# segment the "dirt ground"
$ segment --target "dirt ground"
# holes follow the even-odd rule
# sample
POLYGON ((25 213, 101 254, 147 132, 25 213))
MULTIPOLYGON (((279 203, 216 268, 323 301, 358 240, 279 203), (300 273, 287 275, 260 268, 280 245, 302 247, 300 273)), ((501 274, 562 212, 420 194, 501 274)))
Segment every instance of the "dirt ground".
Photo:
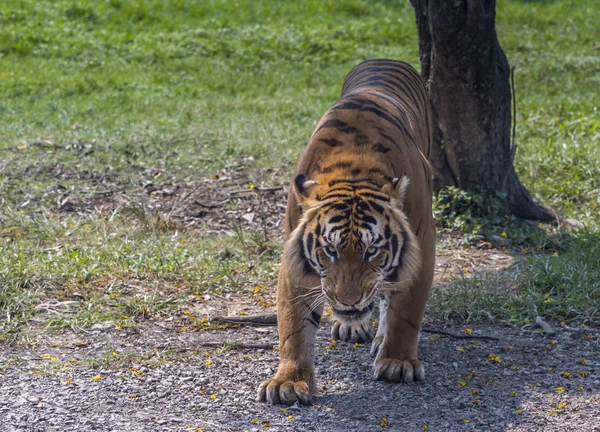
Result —
MULTIPOLYGON (((84 335, 67 334, 29 350, 9 349, 0 353, 0 364, 11 364, 0 377, 0 430, 8 432, 19 431, 256 431, 263 430, 286 431, 381 431, 460 431, 464 430, 527 431, 600 431, 600 345, 596 331, 558 328, 558 333, 550 338, 541 333, 489 326, 471 328, 471 335, 494 336, 499 340, 459 339, 435 332, 435 322, 430 318, 420 342, 421 357, 426 366, 426 382, 418 384, 392 384, 373 380, 369 347, 340 342, 334 345, 329 338, 330 323, 325 323, 318 335, 316 372, 320 391, 311 407, 282 407, 254 402, 256 386, 274 373, 278 360, 276 327, 245 327, 214 325, 206 321, 185 329, 169 321, 153 321, 136 330, 119 330, 113 325, 97 325, 84 335), (233 345, 229 348, 205 347, 215 342, 252 344, 248 349, 233 345)), ((227 296, 210 299, 187 315, 239 315, 240 307, 251 313, 257 312, 245 297, 227 296)), ((443 330, 460 335, 468 335, 469 329, 449 327, 443 330)))

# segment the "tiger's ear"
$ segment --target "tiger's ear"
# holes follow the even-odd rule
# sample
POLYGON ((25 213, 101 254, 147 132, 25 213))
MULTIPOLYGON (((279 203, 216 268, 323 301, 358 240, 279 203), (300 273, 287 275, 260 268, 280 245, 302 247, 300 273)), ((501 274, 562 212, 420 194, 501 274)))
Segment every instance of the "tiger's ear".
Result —
POLYGON ((296 196, 299 202, 303 207, 308 204, 308 200, 312 189, 317 184, 315 181, 307 179, 306 175, 300 174, 295 177, 294 183, 294 188, 296 196))
POLYGON ((383 186, 382 191, 388 195, 396 204, 402 210, 405 194, 410 181, 409 177, 403 176, 399 178, 394 178, 391 183, 389 183, 383 186))

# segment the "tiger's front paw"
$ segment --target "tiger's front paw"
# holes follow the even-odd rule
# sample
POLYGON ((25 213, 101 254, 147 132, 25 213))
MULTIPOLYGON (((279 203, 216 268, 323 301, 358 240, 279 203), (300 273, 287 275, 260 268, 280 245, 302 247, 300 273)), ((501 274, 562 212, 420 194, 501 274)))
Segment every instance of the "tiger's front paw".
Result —
POLYGON ((257 393, 257 401, 261 403, 265 401, 273 405, 278 404, 291 405, 298 401, 305 405, 309 405, 312 401, 312 393, 309 384, 305 381, 294 381, 284 377, 276 377, 271 379, 267 380, 260 384, 257 393))
POLYGON ((375 370, 374 375, 375 379, 388 381, 409 383, 415 381, 423 381, 425 378, 425 373, 423 364, 418 359, 406 360, 391 358, 378 358, 375 362, 375 370))
POLYGON ((335 339, 347 342, 369 342, 373 337, 373 330, 368 321, 354 322, 349 323, 336 321, 332 327, 331 336, 335 339))

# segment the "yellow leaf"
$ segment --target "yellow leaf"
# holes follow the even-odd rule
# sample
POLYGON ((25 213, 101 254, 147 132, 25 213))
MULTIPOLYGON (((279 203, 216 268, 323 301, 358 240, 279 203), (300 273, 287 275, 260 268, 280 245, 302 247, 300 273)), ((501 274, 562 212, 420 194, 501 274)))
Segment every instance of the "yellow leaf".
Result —
POLYGON ((100 375, 97 375, 93 377, 93 380, 96 381, 100 381, 102 379, 100 375))
POLYGON ((566 392, 566 388, 562 387, 557 387, 556 390, 557 393, 561 393, 566 392))
POLYGON ((66 384, 71 385, 72 383, 71 377, 70 379, 69 377, 66 381, 66 384))
POLYGON ((517 409, 516 412, 517 414, 521 415, 523 412, 523 410, 521 409, 517 409))
POLYGON ((496 354, 490 353, 488 356, 488 358, 491 362, 500 363, 501 361, 501 357, 494 355, 496 354))
POLYGON ((507 238, 507 233, 504 231, 499 235, 503 238, 507 238))
POLYGON ((472 333, 472 329, 470 328, 465 328, 464 331, 465 333, 470 334, 472 333))

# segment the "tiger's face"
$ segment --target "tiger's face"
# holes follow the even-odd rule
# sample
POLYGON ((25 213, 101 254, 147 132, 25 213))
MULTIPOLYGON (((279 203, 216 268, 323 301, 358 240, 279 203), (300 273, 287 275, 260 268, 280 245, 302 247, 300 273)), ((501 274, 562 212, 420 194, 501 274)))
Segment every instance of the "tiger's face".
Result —
MULTIPOLYGON (((320 276, 322 293, 339 319, 345 321, 363 320, 369 316, 378 292, 399 285, 413 276, 418 266, 418 247, 416 238, 412 233, 402 209, 401 202, 408 183, 407 178, 382 188, 368 182, 340 182, 331 186, 314 188, 302 203, 305 208, 304 216, 296 232, 296 239, 298 251, 304 262, 305 271, 312 271, 320 276)), ((307 192, 307 187, 316 186, 305 181, 298 189, 299 193, 307 192)))

